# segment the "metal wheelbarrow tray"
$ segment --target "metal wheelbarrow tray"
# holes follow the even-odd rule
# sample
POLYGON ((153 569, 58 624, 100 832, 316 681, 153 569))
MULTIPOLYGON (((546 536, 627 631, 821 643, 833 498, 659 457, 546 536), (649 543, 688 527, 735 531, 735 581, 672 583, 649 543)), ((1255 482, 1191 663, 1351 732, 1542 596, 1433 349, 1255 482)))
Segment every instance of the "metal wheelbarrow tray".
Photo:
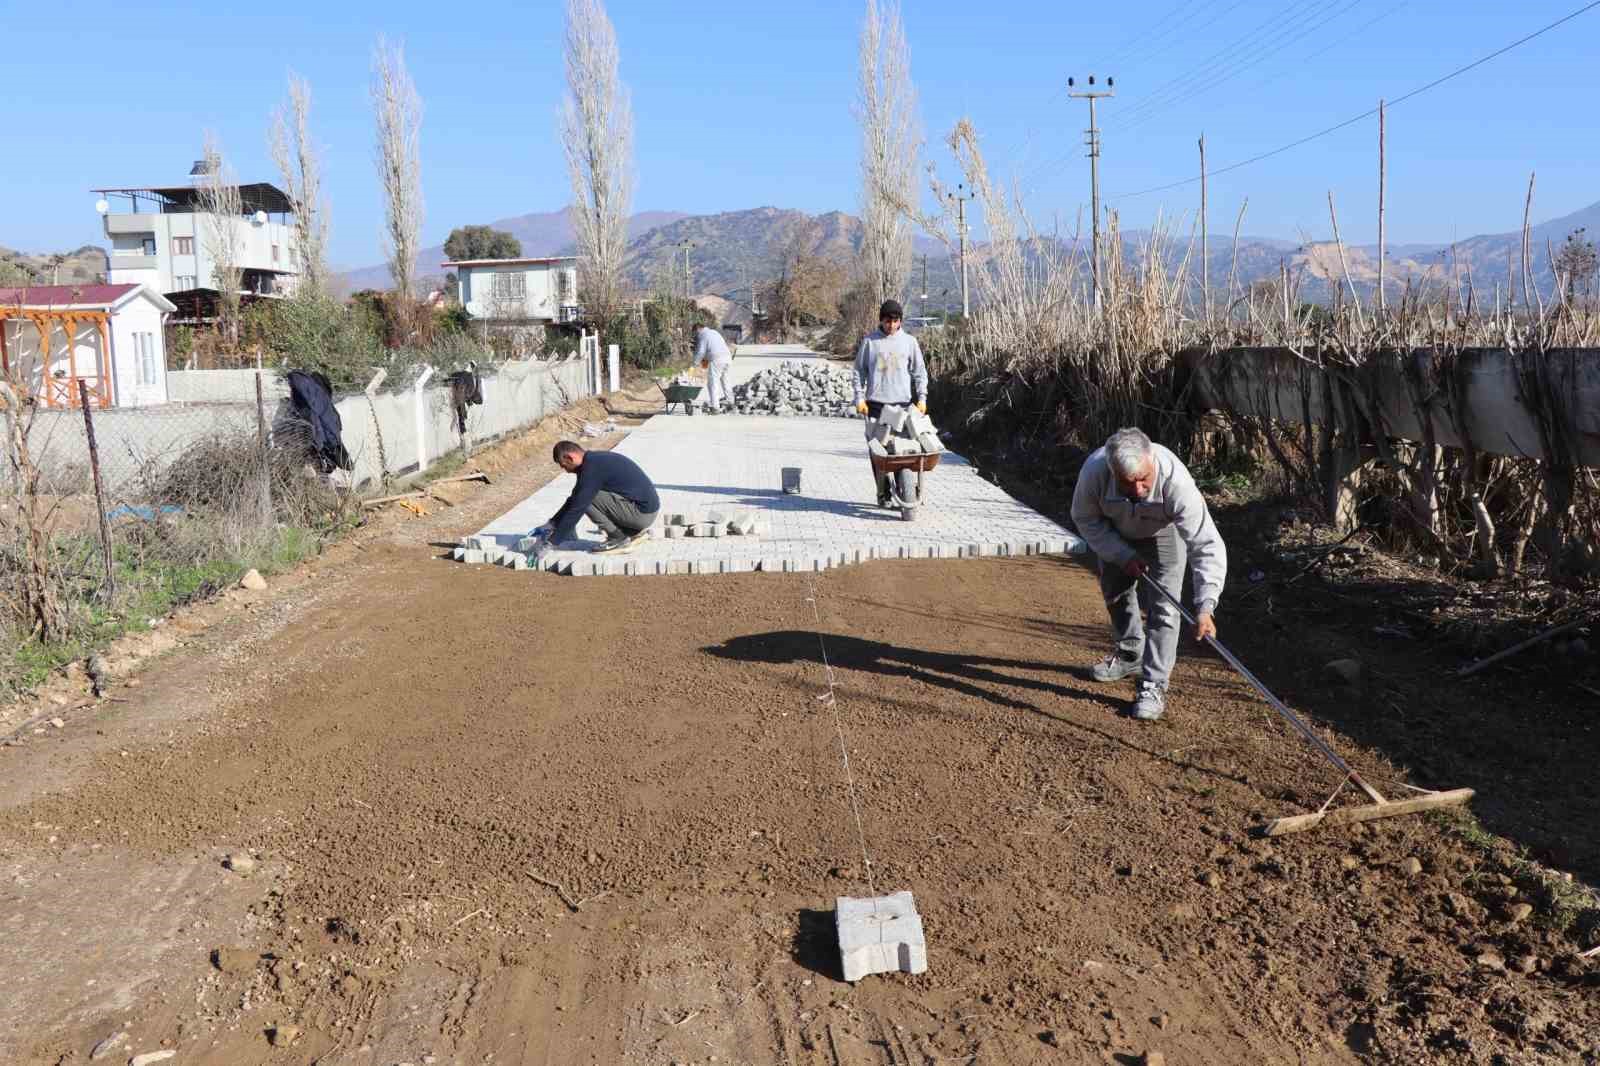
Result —
POLYGON ((664 413, 671 413, 673 405, 681 405, 685 414, 693 416, 694 412, 694 401, 702 390, 702 386, 689 384, 675 383, 669 386, 662 386, 658 381, 658 387, 662 392, 666 400, 666 407, 664 413))
POLYGON ((943 452, 927 452, 905 455, 878 455, 869 450, 868 455, 875 476, 888 477, 894 493, 894 502, 900 508, 902 520, 913 520, 917 508, 923 500, 923 478, 925 473, 938 467, 943 452), (908 500, 903 498, 899 473, 916 471, 914 499, 908 500))

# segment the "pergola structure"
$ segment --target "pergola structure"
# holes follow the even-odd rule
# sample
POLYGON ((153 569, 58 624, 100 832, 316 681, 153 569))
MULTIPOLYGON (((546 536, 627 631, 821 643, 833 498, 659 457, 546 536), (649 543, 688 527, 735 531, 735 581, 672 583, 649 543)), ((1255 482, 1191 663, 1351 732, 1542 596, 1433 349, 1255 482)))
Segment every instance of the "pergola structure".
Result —
POLYGON ((13 321, 31 324, 39 336, 37 359, 41 368, 42 395, 38 397, 47 407, 73 408, 81 406, 78 382, 86 384, 90 403, 101 408, 111 407, 113 401, 111 372, 110 309, 74 307, 63 308, 6 304, 0 300, 0 366, 9 379, 11 372, 11 354, 7 337, 6 322, 13 321), (80 330, 91 325, 100 339, 98 365, 90 376, 80 376, 77 364, 77 340, 80 330), (48 374, 52 337, 58 325, 64 331, 68 353, 68 369, 64 377, 48 374))

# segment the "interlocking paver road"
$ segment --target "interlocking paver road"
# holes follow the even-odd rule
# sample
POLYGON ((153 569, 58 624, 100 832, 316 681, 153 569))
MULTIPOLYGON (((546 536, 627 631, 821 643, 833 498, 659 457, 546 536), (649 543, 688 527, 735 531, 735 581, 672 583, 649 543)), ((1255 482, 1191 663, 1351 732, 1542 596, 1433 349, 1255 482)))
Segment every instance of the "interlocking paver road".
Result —
MULTIPOLYGON (((874 507, 875 493, 861 422, 854 419, 676 414, 653 417, 618 444, 615 450, 635 460, 655 482, 662 500, 662 514, 718 512, 727 520, 749 512, 761 523, 757 535, 667 539, 659 524, 646 542, 625 555, 594 554, 601 535, 585 520, 578 528, 588 547, 549 552, 541 561, 542 567, 579 575, 747 572, 753 570, 815 570, 878 558, 956 558, 981 555, 1079 552, 1084 542, 1067 530, 1012 498, 954 453, 946 452, 938 468, 926 476, 924 503, 913 522, 902 521, 898 512, 874 507), (802 492, 788 496, 780 490, 783 467, 802 469, 802 492)), ((531 529, 545 522, 569 495, 575 478, 563 474, 479 532, 480 541, 509 550, 531 529)), ((811 358, 794 350, 754 355, 743 345, 734 366, 736 383, 788 358, 811 358)))

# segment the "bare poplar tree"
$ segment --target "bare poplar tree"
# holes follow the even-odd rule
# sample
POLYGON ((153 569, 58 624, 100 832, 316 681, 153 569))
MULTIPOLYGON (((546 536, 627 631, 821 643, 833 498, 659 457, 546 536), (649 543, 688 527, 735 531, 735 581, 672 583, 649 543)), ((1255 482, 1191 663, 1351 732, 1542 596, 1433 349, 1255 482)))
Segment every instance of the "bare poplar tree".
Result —
POLYGON ((403 46, 392 45, 381 35, 375 47, 371 91, 377 127, 377 162, 386 208, 385 249, 397 299, 405 306, 413 297, 417 254, 420 249, 420 232, 423 220, 420 153, 421 102, 405 65, 403 46))
POLYGON ((328 277, 326 254, 328 215, 321 184, 321 157, 309 131, 311 92, 309 84, 298 75, 290 72, 288 100, 275 111, 269 139, 270 150, 288 195, 295 207, 295 238, 300 269, 299 294, 312 297, 326 293, 328 277))
POLYGON ((601 0, 566 0, 565 62, 568 91, 561 113, 560 134, 567 161, 574 199, 573 218, 584 276, 580 298, 600 319, 614 314, 624 303, 623 265, 627 242, 626 226, 632 194, 633 174, 632 115, 628 92, 619 77, 619 57, 614 29, 601 0))
POLYGON ((868 0, 860 41, 857 116, 862 132, 862 217, 864 232, 859 268, 873 303, 902 295, 911 266, 912 232, 902 207, 913 202, 920 145, 916 112, 916 93, 911 78, 909 50, 897 0, 868 0))
POLYGON ((211 262, 214 287, 218 293, 217 314, 217 330, 230 341, 237 342, 239 330, 243 249, 242 228, 244 211, 236 176, 224 157, 215 134, 207 130, 203 150, 203 173, 198 191, 199 206, 206 217, 205 232, 201 235, 202 243, 211 262))

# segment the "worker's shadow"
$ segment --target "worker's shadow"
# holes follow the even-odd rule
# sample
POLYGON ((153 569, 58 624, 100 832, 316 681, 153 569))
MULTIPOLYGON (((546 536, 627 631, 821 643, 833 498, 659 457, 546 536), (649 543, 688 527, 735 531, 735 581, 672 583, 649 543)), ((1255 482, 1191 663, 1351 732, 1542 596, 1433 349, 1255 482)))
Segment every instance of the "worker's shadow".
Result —
MULTIPOLYGON (((1028 676, 1021 671, 1051 672, 1077 678, 1081 668, 1064 664, 925 651, 836 634, 826 634, 826 657, 815 631, 785 630, 741 637, 702 649, 709 654, 735 661, 770 664, 813 663, 829 668, 846 668, 901 679, 910 678, 1010 709, 1029 711, 1059 725, 1179 768, 1246 785, 1243 776, 1167 754, 1106 730, 986 686, 1019 688, 1103 706, 1124 717, 1131 715, 1127 701, 1102 692, 1028 676)), ((948 712, 923 704, 918 710, 942 715, 948 712)))
POLYGON ((736 661, 780 664, 808 662, 922 682, 1009 708, 1039 712, 1038 705, 1000 691, 1005 688, 1026 690, 1104 705, 1120 712, 1125 710, 1124 702, 1098 692, 1028 675, 1043 672, 1075 676, 1078 668, 1055 663, 929 651, 837 634, 826 635, 826 662, 817 632, 787 630, 741 637, 704 649, 709 654, 736 661))

